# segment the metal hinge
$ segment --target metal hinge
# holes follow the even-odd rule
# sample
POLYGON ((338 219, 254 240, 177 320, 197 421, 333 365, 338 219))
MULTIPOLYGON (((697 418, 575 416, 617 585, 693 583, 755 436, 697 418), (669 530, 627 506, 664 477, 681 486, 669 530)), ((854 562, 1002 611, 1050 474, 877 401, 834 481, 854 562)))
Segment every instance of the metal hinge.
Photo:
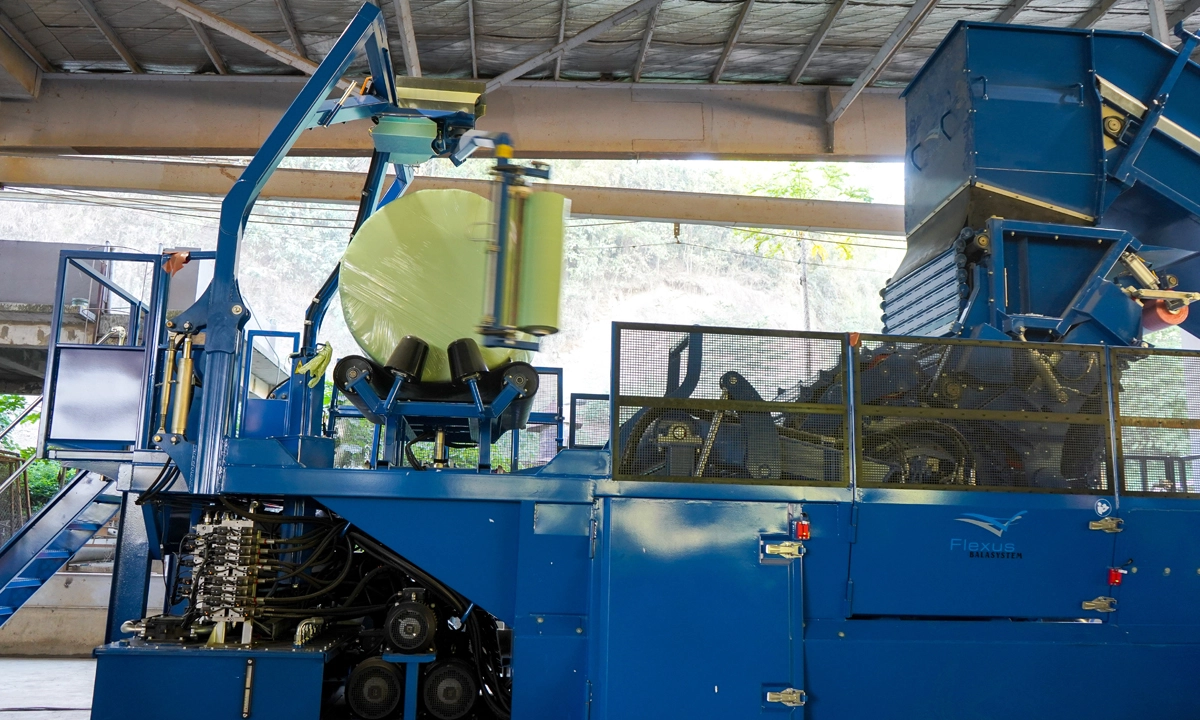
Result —
POLYGON ((774 555, 789 559, 796 559, 802 557, 805 552, 805 548, 801 543, 788 541, 779 543, 769 543, 765 545, 764 554, 769 555, 774 555))
POLYGON ((779 703, 789 707, 797 707, 804 706, 806 702, 806 693, 802 690, 792 688, 788 688, 781 691, 775 692, 768 692, 766 698, 768 703, 779 703))
POLYGON ((1121 526, 1123 522, 1122 518, 1112 517, 1106 517, 1099 520, 1088 522, 1089 530, 1096 530, 1111 533, 1122 532, 1121 526))
POLYGON ((1089 601, 1083 601, 1082 605, 1082 609, 1100 612, 1113 612, 1117 609, 1114 606, 1116 599, 1111 597, 1101 596, 1089 601))

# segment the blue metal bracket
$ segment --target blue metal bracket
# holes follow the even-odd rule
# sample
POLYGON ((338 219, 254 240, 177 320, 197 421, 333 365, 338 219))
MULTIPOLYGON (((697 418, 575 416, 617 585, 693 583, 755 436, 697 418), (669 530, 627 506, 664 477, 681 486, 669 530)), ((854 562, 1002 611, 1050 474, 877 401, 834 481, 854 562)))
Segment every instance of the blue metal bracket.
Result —
POLYGON ((1184 42, 1177 51, 1177 56, 1170 69, 1161 80, 1138 131, 1113 175, 1123 183, 1130 186, 1136 179, 1136 162, 1163 114, 1171 92, 1190 59, 1192 53, 1200 43, 1200 37, 1185 30, 1182 21, 1174 27, 1174 33, 1184 42))
POLYGON ((430 663, 436 660, 436 654, 410 655, 404 655, 392 653, 385 653, 381 657, 384 661, 405 666, 405 678, 404 711, 402 717, 409 718, 417 718, 419 690, 419 666, 430 663))

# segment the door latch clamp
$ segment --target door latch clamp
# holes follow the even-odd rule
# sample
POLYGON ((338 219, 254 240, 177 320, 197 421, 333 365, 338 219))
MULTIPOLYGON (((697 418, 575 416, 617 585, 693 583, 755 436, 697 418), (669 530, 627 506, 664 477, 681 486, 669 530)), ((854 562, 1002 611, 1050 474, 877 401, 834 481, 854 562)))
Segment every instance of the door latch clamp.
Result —
POLYGON ((1090 530, 1096 530, 1108 533, 1116 533, 1122 531, 1123 519, 1109 516, 1098 520, 1088 522, 1088 526, 1090 530))
POLYGON ((779 703, 788 707, 800 707, 805 705, 806 701, 806 693, 802 690, 791 688, 787 688, 779 692, 771 691, 767 692, 766 698, 768 703, 779 703))
POLYGON ((1117 609, 1114 606, 1116 602, 1115 598, 1105 596, 1101 596, 1091 600, 1082 602, 1082 609, 1100 612, 1113 612, 1117 609))
POLYGON ((769 555, 773 555, 789 559, 796 559, 802 557, 805 552, 805 548, 801 543, 789 541, 777 543, 766 543, 764 550, 764 554, 769 555))

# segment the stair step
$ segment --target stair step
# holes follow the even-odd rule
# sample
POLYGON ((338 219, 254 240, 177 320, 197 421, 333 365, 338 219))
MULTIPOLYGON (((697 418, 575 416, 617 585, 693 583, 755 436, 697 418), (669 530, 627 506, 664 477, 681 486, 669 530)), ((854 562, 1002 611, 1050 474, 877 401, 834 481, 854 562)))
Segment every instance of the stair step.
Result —
POLYGON ((104 525, 101 523, 83 521, 75 521, 66 526, 72 530, 77 530, 95 532, 99 530, 104 525))
POLYGON ((11 615, 15 612, 13 608, 4 606, 0 606, 0 619, 11 615))
POLYGON ((62 560, 69 559, 74 554, 70 552, 62 550, 45 550, 38 554, 36 559, 41 560, 62 560))
POLYGON ((19 589, 22 588, 40 587, 44 581, 36 579, 24 578, 15 578, 5 585, 5 590, 19 589))
POLYGON ((105 494, 100 494, 95 497, 94 501, 95 503, 110 504, 121 504, 121 495, 105 494))

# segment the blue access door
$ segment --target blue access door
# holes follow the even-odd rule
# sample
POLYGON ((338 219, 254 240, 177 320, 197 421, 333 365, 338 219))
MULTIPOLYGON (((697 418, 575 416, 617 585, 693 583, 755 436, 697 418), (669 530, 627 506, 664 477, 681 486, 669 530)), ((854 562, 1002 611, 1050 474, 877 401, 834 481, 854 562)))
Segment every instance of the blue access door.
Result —
POLYGON ((857 508, 855 539, 851 551, 850 615, 858 616, 914 616, 1107 620, 1112 614, 1103 601, 1092 610, 1083 605, 1112 595, 1107 579, 1117 533, 1105 532, 1103 520, 1114 512, 1114 498, 1105 496, 1038 493, 901 489, 866 489, 857 508))
POLYGON ((593 699, 594 717, 611 719, 696 717, 713 718, 757 717, 761 714, 802 718, 803 707, 779 701, 778 693, 803 689, 802 639, 802 558, 789 558, 787 548, 796 549, 788 537, 788 503, 628 498, 610 498, 603 501, 599 554, 599 610, 602 638, 597 649, 593 699))
MULTIPOLYGON (((1145 625, 1200 626, 1200 546, 1194 541, 1200 531, 1200 498, 1188 496, 1126 496, 1121 499, 1121 532, 1117 535, 1114 566, 1122 570, 1120 588, 1115 588, 1118 608, 1117 621, 1122 625, 1145 625)), ((1195 641, 1197 627, 1188 631, 1188 638, 1195 641)))

